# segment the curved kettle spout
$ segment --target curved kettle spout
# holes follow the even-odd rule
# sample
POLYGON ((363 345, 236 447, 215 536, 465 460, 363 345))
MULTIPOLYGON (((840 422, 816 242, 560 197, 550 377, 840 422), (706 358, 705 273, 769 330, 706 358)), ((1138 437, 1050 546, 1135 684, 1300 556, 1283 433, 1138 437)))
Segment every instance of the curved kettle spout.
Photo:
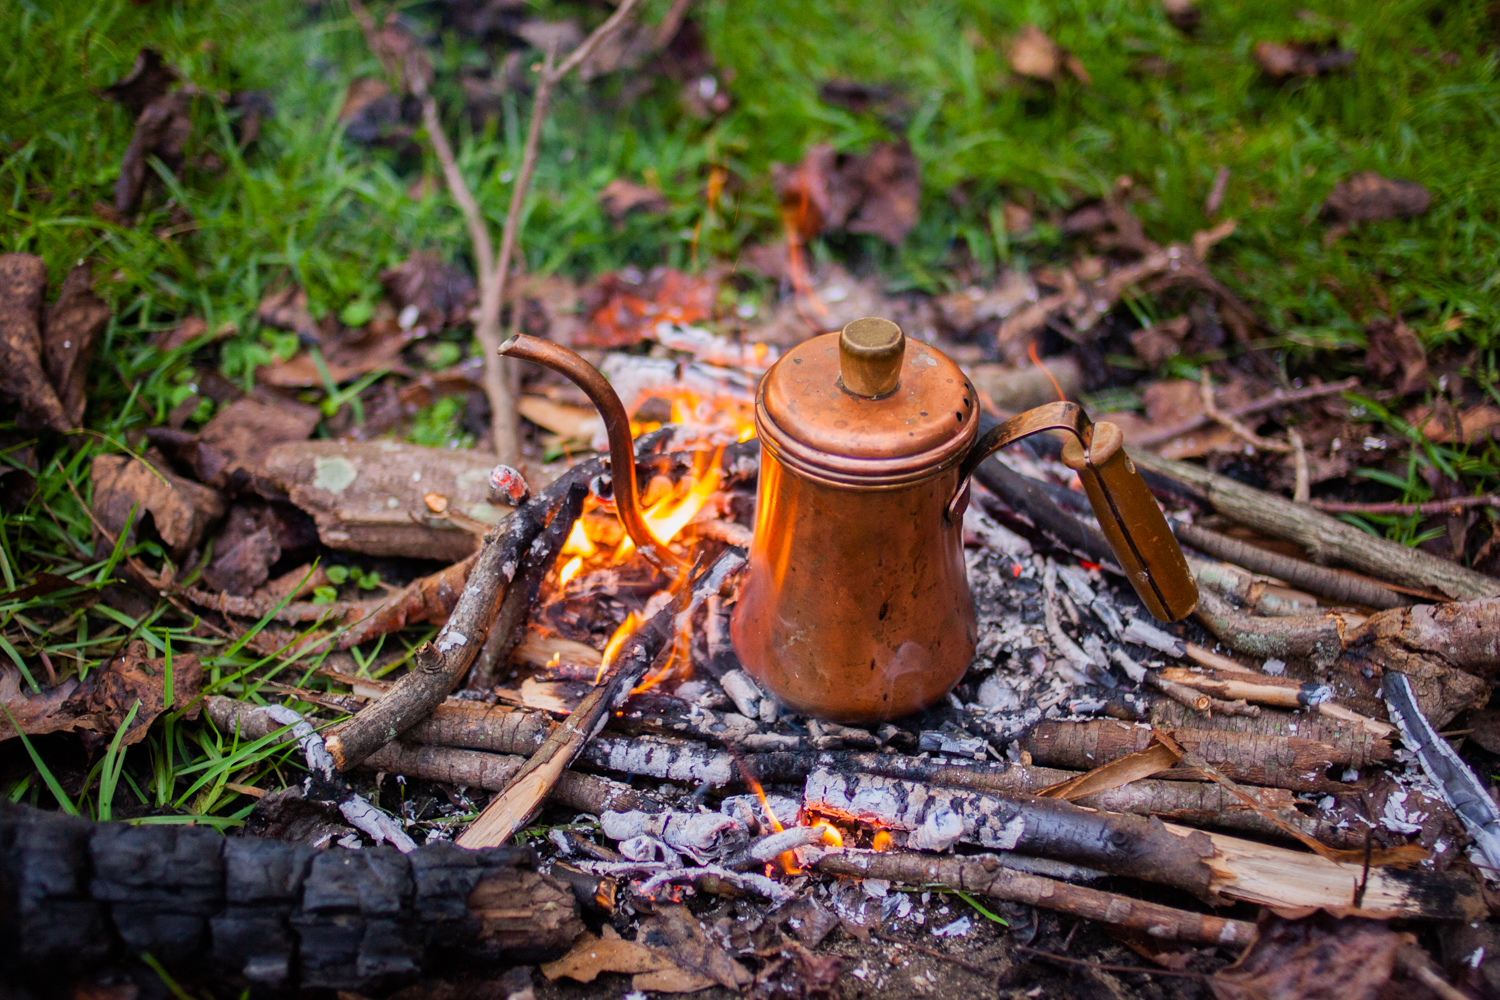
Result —
POLYGON ((628 416, 618 396, 602 374, 575 352, 554 343, 524 334, 517 334, 502 342, 499 354, 533 362, 556 371, 577 385, 596 406, 606 427, 610 449, 610 462, 614 499, 618 515, 626 533, 643 556, 675 579, 689 564, 653 535, 642 517, 639 503, 634 451, 628 416))

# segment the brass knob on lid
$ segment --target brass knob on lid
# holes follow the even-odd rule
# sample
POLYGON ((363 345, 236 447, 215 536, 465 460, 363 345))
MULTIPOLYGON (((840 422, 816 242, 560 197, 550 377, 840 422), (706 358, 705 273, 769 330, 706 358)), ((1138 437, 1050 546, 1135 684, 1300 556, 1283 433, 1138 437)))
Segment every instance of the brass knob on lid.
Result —
POLYGON ((867 398, 878 398, 894 392, 899 384, 904 355, 904 335, 898 325, 886 319, 870 317, 855 320, 844 326, 839 340, 840 380, 846 391, 867 398))

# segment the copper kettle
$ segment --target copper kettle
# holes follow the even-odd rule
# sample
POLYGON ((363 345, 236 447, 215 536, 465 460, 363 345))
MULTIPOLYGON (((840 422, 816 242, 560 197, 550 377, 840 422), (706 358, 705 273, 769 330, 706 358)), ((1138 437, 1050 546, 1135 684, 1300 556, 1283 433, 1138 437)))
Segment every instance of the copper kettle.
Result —
MULTIPOLYGON (((1043 430, 1068 432, 1062 460, 1079 474, 1105 536, 1144 604, 1156 618, 1175 622, 1197 605, 1197 587, 1163 514, 1124 451, 1121 429, 1108 422, 1093 423, 1076 403, 1057 402, 1027 411, 979 436, 977 393, 954 361, 928 345, 906 339, 895 322, 868 317, 794 347, 766 373, 757 392, 754 423, 762 446, 755 525, 747 574, 730 626, 733 645, 746 670, 781 702, 799 713, 843 723, 867 723, 906 715, 937 702, 963 675, 973 660, 976 638, 975 614, 962 553, 962 516, 969 499, 969 476, 981 461, 1008 443, 1043 430)), ((572 351, 520 334, 506 341, 500 352, 552 367, 580 386, 600 410, 609 433, 616 505, 626 531, 645 557, 671 570, 682 560, 652 537, 638 510, 628 419, 616 394, 600 374, 572 351)))

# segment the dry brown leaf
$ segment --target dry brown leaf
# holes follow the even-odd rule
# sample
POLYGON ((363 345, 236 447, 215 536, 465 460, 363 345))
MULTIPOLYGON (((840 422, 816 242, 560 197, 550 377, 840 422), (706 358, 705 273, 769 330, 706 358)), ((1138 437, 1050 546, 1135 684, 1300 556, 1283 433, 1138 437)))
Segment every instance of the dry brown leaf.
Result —
POLYGON ((1254 48, 1254 58, 1266 75, 1274 79, 1284 79, 1294 76, 1312 77, 1348 67, 1356 60, 1357 52, 1339 48, 1336 41, 1317 43, 1295 42, 1277 43, 1262 41, 1254 48))
POLYGON ((1393 385, 1402 395, 1426 389, 1428 380, 1428 366, 1426 352, 1417 335, 1399 318, 1380 317, 1368 324, 1368 349, 1365 359, 1366 369, 1385 385, 1393 385))
POLYGON ((306 292, 299 286, 291 285, 269 294, 261 301, 257 309, 257 317, 261 322, 273 327, 294 332, 306 343, 322 343, 333 332, 322 328, 309 312, 306 292))
POLYGON ((1372 171, 1355 173, 1337 185, 1329 195, 1323 207, 1324 218, 1346 225, 1365 221, 1379 221, 1417 216, 1427 212, 1431 202, 1430 192, 1421 184, 1410 181, 1386 178, 1372 171))
POLYGON ((41 325, 41 311, 47 277, 45 265, 41 258, 30 254, 0 254, 0 393, 20 408, 19 426, 29 429, 46 428, 62 434, 71 429, 72 425, 52 385, 44 373, 41 325))
POLYGON ((138 118, 133 136, 123 156, 115 187, 115 209, 125 216, 135 209, 149 174, 149 158, 156 157, 174 173, 181 168, 184 150, 192 130, 189 95, 180 91, 164 93, 145 107, 138 118))
POLYGON ((1182 757, 1168 745, 1157 742, 1144 749, 1119 758, 1078 776, 1037 791, 1037 795, 1071 801, 1119 788, 1174 766, 1182 757))
POLYGON ((1178 317, 1140 329, 1130 335, 1131 342, 1138 356, 1151 368, 1156 368, 1180 352, 1182 343, 1191 325, 1190 316, 1183 315, 1178 317))
POLYGON ((195 316, 188 316, 175 328, 160 331, 152 337, 152 345, 164 353, 178 349, 207 333, 208 327, 205 319, 195 316))
POLYGON ((316 409, 293 401, 277 398, 263 399, 251 396, 240 399, 219 410, 198 433, 190 460, 194 470, 202 481, 217 488, 241 491, 253 488, 265 480, 264 461, 269 448, 278 444, 306 440, 317 426, 319 415, 316 409))
POLYGON ((1036 286, 1027 273, 1021 270, 1009 269, 1001 274, 995 286, 990 288, 974 287, 936 298, 934 303, 945 324, 958 334, 969 334, 982 324, 1005 318, 1039 296, 1036 286))
POLYGON ((429 333, 466 321, 468 313, 478 302, 474 283, 468 274, 430 252, 415 252, 399 265, 380 274, 381 282, 398 310, 404 314, 414 308, 415 316, 401 316, 401 325, 408 329, 420 326, 429 333))
POLYGON ((622 178, 615 178, 604 187, 598 197, 601 206, 617 225, 622 224, 625 216, 636 210, 658 215, 668 210, 668 203, 663 194, 654 188, 634 183, 622 178))
POLYGON ((1012 42, 1007 52, 1007 57, 1012 69, 1019 75, 1049 82, 1056 82, 1064 70, 1086 85, 1092 81, 1080 61, 1066 50, 1062 48, 1047 34, 1035 25, 1026 25, 1012 42))
POLYGON ((566 977, 584 983, 592 982, 603 972, 634 974, 655 985, 632 984, 638 989, 651 989, 675 992, 695 992, 715 985, 713 980, 681 969, 668 957, 636 941, 627 941, 617 937, 598 938, 584 933, 567 954, 560 959, 540 966, 543 975, 552 980, 566 977))
POLYGON ((1239 962, 1208 980, 1218 1000, 1375 1000, 1391 978, 1397 949, 1413 940, 1412 935, 1396 932, 1380 921, 1351 917, 1337 919, 1323 912, 1297 921, 1275 917, 1263 923, 1256 940, 1239 962))
MULTIPOLYGON (((4 705, 27 736, 57 732, 90 732, 112 737, 138 700, 141 704, 121 741, 127 745, 141 741, 153 721, 166 710, 165 689, 165 660, 148 658, 148 646, 137 640, 123 653, 81 681, 71 677, 37 695, 24 692, 19 672, 8 664, 0 668, 0 703, 4 705)), ((201 664, 196 656, 178 653, 172 659, 173 708, 193 705, 200 691, 202 679, 201 664)), ((0 741, 17 735, 8 719, 0 718, 0 741)), ((198 710, 193 707, 189 716, 195 718, 198 710)))
POLYGON ((164 60, 159 52, 150 48, 139 49, 130 74, 103 90, 103 96, 122 104, 133 118, 138 118, 146 107, 165 94, 180 78, 178 71, 164 60))
POLYGON ((849 232, 869 234, 879 236, 893 246, 900 246, 917 223, 920 205, 921 185, 919 164, 905 139, 897 143, 875 143, 865 156, 852 159, 848 168, 857 176, 863 195, 859 208, 846 227, 849 232))
POLYGON ((675 963, 731 990, 741 990, 752 982, 754 977, 745 967, 733 959, 724 948, 709 936, 698 919, 683 905, 657 905, 654 915, 642 923, 639 936, 641 942, 661 954, 670 956, 675 963))
POLYGON ((197 546, 207 530, 225 515, 225 501, 217 491, 183 478, 141 459, 116 455, 101 455, 92 460, 91 475, 94 490, 92 506, 95 516, 106 529, 116 535, 125 528, 133 508, 138 508, 134 524, 138 525, 149 515, 157 533, 179 560, 197 546))
POLYGON ((566 439, 572 440, 591 441, 603 428, 603 422, 597 411, 558 403, 543 396, 527 395, 522 397, 517 406, 518 412, 528 420, 566 439))
POLYGON ((97 342, 111 315, 108 305, 94 294, 92 270, 86 265, 79 265, 70 270, 57 300, 46 312, 43 336, 43 359, 45 369, 70 424, 80 426, 86 403, 86 376, 97 342))

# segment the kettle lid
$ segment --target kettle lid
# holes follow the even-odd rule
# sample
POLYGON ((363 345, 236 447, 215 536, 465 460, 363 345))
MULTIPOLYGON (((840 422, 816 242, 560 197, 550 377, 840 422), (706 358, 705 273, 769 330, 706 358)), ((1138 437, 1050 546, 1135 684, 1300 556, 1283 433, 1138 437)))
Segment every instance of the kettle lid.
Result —
POLYGON ((757 398, 757 421, 762 441, 794 464, 855 481, 876 481, 884 485, 927 476, 960 457, 978 430, 977 394, 958 365, 933 347, 905 337, 895 323, 882 319, 856 319, 840 332, 814 337, 786 353, 763 378, 757 398))

